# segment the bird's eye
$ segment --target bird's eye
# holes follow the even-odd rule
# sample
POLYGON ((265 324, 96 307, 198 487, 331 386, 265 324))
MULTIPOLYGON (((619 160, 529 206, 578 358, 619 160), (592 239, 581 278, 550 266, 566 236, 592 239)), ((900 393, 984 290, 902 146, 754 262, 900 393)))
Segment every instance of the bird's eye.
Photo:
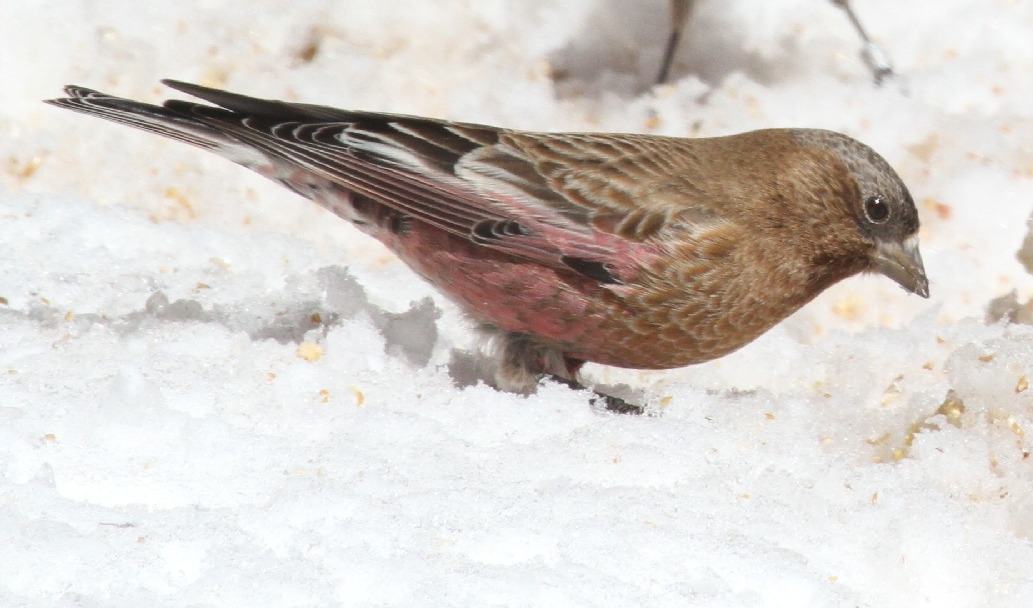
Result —
POLYGON ((883 201, 881 197, 874 196, 869 198, 865 201, 864 208, 865 216, 870 222, 878 224, 884 223, 889 218, 890 212, 890 208, 888 204, 883 201))

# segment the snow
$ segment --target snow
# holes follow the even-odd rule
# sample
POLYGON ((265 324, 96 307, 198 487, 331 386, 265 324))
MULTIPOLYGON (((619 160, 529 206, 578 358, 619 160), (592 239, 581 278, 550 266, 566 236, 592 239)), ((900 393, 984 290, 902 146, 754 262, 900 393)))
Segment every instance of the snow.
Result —
POLYGON ((1033 297, 1033 279, 1018 260, 1033 202, 1033 1, 855 0, 855 10, 901 75, 877 89, 857 55, 861 45, 842 12, 824 0, 702 0, 689 27, 669 87, 649 88, 663 50, 667 10, 664 0, 286 2, 282 0, 199 0, 171 4, 57 1, 0 4, 0 297, 0 606, 856 606, 1021 607, 1033 605, 1033 390, 1033 327, 984 321, 989 303, 1014 291, 1018 305, 1033 297), (723 360, 667 373, 588 367, 592 378, 638 390, 653 415, 620 417, 596 410, 586 394, 548 382, 532 397, 500 393, 476 382, 475 333, 455 308, 369 238, 306 200, 203 151, 40 104, 70 82, 150 102, 167 96, 159 78, 177 78, 267 97, 544 130, 626 131, 702 137, 775 126, 828 127, 869 142, 897 168, 918 202, 932 299, 911 297, 883 277, 851 278, 755 342, 723 360))

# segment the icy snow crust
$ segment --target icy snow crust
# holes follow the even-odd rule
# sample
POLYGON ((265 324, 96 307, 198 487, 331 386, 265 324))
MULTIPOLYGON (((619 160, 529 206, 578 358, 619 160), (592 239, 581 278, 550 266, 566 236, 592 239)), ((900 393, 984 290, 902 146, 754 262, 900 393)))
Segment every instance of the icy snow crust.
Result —
POLYGON ((56 1, 0 3, 0 383, 0 606, 729 606, 1027 607, 1033 605, 1033 395, 1033 332, 1025 325, 984 324, 987 303, 1016 289, 1020 303, 1033 296, 1033 281, 1016 259, 1033 201, 1033 1, 855 0, 855 8, 903 77, 876 89, 857 55, 859 44, 841 12, 824 0, 701 1, 668 87, 649 90, 664 43, 667 8, 662 0, 288 2, 275 0, 142 3, 56 1), (165 98, 164 76, 260 96, 544 130, 626 131, 705 137, 779 125, 842 130, 874 146, 897 168, 918 201, 932 300, 920 300, 880 277, 848 279, 749 347, 720 361, 661 374, 589 366, 591 378, 641 391, 653 416, 615 416, 591 408, 588 394, 547 383, 530 398, 500 393, 476 382, 475 334, 456 309, 369 238, 308 202, 207 152, 39 104, 70 82, 150 102, 165 98))

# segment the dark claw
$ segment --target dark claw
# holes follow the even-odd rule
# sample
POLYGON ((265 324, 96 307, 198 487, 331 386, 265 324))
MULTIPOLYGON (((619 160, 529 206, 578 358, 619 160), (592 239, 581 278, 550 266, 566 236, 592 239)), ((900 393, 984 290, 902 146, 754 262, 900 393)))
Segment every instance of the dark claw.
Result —
POLYGON ((589 390, 596 396, 589 398, 589 403, 594 407, 602 405, 608 411, 619 414, 627 414, 640 415, 644 413, 644 407, 630 403, 623 399, 610 395, 605 394, 586 387, 576 380, 553 375, 549 375, 553 380, 574 390, 589 390))
POLYGON ((589 399, 589 403, 593 406, 598 406, 601 399, 606 410, 614 413, 621 414, 642 415, 645 409, 641 406, 629 403, 623 399, 609 395, 604 394, 593 390, 596 396, 589 399))

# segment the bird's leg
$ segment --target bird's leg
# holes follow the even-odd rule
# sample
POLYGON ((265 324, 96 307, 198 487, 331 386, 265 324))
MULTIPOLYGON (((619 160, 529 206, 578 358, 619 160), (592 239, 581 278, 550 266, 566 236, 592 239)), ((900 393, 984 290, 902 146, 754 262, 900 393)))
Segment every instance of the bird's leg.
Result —
POLYGON ((501 390, 525 394, 533 393, 543 375, 562 375, 565 369, 562 354, 558 349, 545 344, 529 335, 515 332, 507 332, 499 329, 490 324, 484 323, 480 329, 489 339, 491 354, 497 365, 494 375, 494 386, 501 390))
POLYGON ((870 39, 853 10, 848 0, 830 0, 837 6, 844 10, 862 40, 863 45, 861 55, 862 59, 872 72, 874 80, 876 85, 882 85, 883 79, 894 76, 893 68, 887 53, 870 39))
POLYGON ((529 335, 502 331, 489 324, 483 324, 480 330, 490 337, 498 367, 496 371, 494 383, 497 389, 526 394, 532 393, 541 379, 547 376, 564 385, 576 390, 591 390, 596 396, 590 399, 592 406, 600 404, 609 411, 620 413, 643 414, 643 408, 616 397, 589 389, 577 380, 577 374, 586 361, 565 356, 558 347, 545 344, 529 335))
POLYGON ((671 0, 670 9, 670 15, 672 27, 665 50, 657 80, 657 84, 664 84, 667 80, 670 68, 683 31, 696 0, 671 0))

